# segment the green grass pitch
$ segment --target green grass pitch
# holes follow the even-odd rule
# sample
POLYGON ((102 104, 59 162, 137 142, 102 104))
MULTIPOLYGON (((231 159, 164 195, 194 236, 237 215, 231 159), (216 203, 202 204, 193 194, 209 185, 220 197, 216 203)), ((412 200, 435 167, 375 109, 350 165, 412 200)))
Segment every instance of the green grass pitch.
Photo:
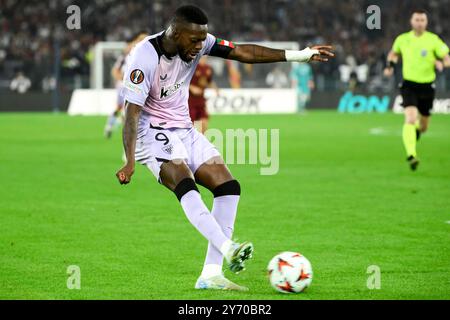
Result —
MULTIPOLYGON (((0 299, 450 299, 450 117, 435 115, 431 120, 430 131, 419 140, 419 156, 422 161, 417 172, 411 172, 406 163, 400 134, 403 117, 392 114, 341 114, 330 112, 309 112, 305 115, 212 116, 211 128, 280 128, 280 169, 277 175, 261 176, 258 165, 231 165, 232 172, 240 182, 243 190, 234 236, 241 240, 251 240, 255 246, 254 258, 241 275, 226 274, 233 280, 250 288, 248 293, 197 291, 192 288, 201 270, 206 249, 206 241, 188 222, 173 194, 157 184, 150 172, 138 165, 133 181, 129 186, 119 186, 114 175, 121 164, 121 139, 118 131, 109 142, 102 137, 105 117, 73 117, 51 114, 1 114, 0 119, 0 272, 0 299), (288 295, 278 294, 267 284, 266 267, 270 258, 281 251, 299 251, 310 259, 315 273, 312 286, 304 294, 288 295), (69 290, 66 285, 68 265, 78 265, 81 271, 81 290, 69 290), (381 289, 367 289, 367 267, 377 264, 381 271, 381 289)), ((203 188, 202 194, 209 207, 213 197, 203 188)))

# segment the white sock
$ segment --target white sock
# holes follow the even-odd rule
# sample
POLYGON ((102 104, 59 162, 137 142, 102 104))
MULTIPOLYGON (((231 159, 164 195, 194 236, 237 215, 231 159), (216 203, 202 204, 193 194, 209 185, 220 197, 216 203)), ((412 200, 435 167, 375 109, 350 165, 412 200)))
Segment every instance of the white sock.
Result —
POLYGON ((207 279, 212 277, 217 276, 222 274, 222 267, 221 265, 213 264, 208 264, 204 265, 201 275, 202 278, 206 278, 207 279))
POLYGON ((182 196, 180 203, 188 219, 195 228, 210 242, 217 248, 226 248, 231 246, 226 243, 233 243, 224 234, 221 228, 209 211, 201 198, 199 192, 195 190, 191 190, 182 196))
POLYGON ((227 260, 228 261, 230 257, 229 258, 229 253, 231 248, 233 244, 233 242, 232 240, 228 240, 224 242, 220 248, 220 251, 222 254, 227 260))

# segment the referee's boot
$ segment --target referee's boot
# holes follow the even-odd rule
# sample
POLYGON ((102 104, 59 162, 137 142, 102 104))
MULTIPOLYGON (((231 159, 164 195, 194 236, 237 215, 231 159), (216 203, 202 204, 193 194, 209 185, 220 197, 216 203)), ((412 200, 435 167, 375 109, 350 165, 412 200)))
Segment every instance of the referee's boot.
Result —
POLYGON ((409 164, 412 171, 415 171, 417 168, 419 164, 419 160, 415 157, 411 155, 411 156, 408 157, 407 160, 409 164))

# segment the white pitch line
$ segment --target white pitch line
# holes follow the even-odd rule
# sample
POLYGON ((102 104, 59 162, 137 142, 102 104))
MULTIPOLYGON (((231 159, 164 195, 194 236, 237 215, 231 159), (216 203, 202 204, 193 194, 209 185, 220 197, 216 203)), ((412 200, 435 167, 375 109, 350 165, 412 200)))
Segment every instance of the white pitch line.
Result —
POLYGON ((377 128, 373 128, 369 129, 369 134, 379 136, 393 136, 397 137, 402 135, 401 130, 397 130, 393 131, 394 130, 388 130, 381 127, 375 127, 377 128))
POLYGON ((386 130, 384 128, 378 127, 376 128, 371 128, 369 131, 370 134, 375 135, 381 135, 386 134, 386 130))

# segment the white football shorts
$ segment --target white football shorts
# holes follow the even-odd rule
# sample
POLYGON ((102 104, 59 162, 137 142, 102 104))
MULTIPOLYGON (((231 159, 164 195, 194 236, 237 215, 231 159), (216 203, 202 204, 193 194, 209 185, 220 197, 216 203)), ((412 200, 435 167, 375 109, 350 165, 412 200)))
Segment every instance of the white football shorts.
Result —
POLYGON ((194 127, 188 128, 174 128, 166 129, 150 127, 142 136, 142 132, 137 138, 135 156, 137 162, 141 164, 146 165, 149 169, 159 181, 160 167, 163 163, 172 160, 184 160, 194 175, 201 165, 212 158, 221 155, 216 147, 202 134, 197 131, 194 127))

